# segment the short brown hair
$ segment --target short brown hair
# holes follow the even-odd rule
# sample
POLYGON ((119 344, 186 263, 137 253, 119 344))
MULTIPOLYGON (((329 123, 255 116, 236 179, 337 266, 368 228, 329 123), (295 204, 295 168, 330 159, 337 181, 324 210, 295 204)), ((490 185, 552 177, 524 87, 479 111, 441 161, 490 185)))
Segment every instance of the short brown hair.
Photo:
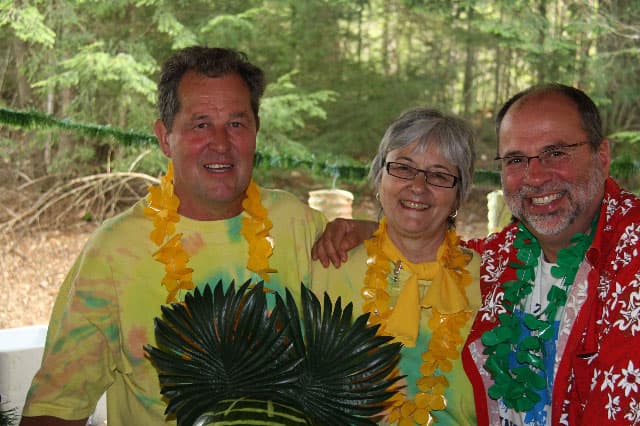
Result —
POLYGON ((186 72, 191 71, 215 78, 231 74, 237 74, 244 80, 250 91, 252 109, 257 123, 259 123, 259 104, 266 87, 266 81, 263 70, 250 63, 245 53, 231 49, 223 48, 215 48, 200 46, 194 46, 179 50, 168 59, 163 65, 158 84, 158 106, 160 117, 167 129, 171 130, 174 118, 180 108, 178 93, 179 83, 186 72))

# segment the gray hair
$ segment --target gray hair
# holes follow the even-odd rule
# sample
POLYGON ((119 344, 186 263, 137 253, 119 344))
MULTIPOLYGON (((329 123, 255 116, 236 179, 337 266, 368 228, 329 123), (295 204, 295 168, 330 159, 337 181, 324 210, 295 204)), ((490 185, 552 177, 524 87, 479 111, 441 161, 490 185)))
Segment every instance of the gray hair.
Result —
POLYGON ((171 130, 174 118, 180 108, 178 93, 178 88, 184 74, 191 71, 214 78, 223 77, 230 74, 237 74, 244 80, 250 91, 252 112, 259 128, 259 104, 266 87, 266 81, 263 70, 250 63, 245 53, 231 49, 223 48, 215 48, 200 46, 192 46, 178 51, 169 58, 163 66, 158 84, 158 106, 160 117, 167 129, 171 130))
POLYGON ((457 188, 457 194, 458 204, 466 200, 470 194, 473 181, 475 157, 475 133, 469 124, 460 118, 444 114, 437 110, 425 108, 417 108, 405 112, 389 126, 380 143, 377 154, 372 161, 369 173, 369 180, 376 192, 378 191, 387 156, 392 151, 419 141, 417 149, 423 152, 430 146, 434 146, 448 162, 456 166, 459 177, 457 188))

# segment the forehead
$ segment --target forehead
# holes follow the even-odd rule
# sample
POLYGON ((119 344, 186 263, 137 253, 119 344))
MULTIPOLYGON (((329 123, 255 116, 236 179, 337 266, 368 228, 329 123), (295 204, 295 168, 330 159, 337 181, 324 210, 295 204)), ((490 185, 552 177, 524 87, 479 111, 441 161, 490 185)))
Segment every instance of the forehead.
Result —
POLYGON ((581 121, 577 106, 571 99, 559 93, 552 92, 530 95, 517 101, 508 111, 503 120, 499 130, 500 152, 513 151, 520 151, 524 152, 535 151, 550 145, 561 144, 569 144, 584 141, 587 137, 582 127, 581 121))
POLYGON ((181 79, 178 89, 178 94, 181 105, 195 105, 199 104, 208 105, 215 105, 219 106, 227 104, 231 104, 237 106, 250 107, 250 91, 248 86, 244 80, 237 74, 229 74, 219 77, 211 77, 192 71, 188 71, 181 79))
POLYGON ((448 168, 455 169, 455 165, 447 158, 438 145, 439 144, 431 139, 427 141, 418 140, 399 148, 390 151, 387 155, 387 160, 393 160, 403 158, 420 166, 442 165, 448 168))
POLYGON ((422 154, 426 152, 438 155, 439 151, 435 145, 435 144, 430 141, 426 141, 422 139, 418 139, 408 144, 393 149, 388 152, 387 156, 400 157, 402 156, 411 157, 417 154, 422 154))

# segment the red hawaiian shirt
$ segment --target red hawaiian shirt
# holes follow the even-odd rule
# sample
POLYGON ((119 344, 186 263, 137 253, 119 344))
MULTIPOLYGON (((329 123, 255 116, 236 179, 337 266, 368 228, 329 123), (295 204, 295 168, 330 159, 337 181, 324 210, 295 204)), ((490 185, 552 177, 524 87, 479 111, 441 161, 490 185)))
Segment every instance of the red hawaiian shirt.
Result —
MULTIPOLYGON (((573 425, 591 424, 609 425, 640 424, 640 199, 631 193, 622 190, 610 177, 607 181, 597 230, 592 243, 583 260, 570 290, 558 334, 553 380, 551 425, 573 425)), ((515 223, 484 239, 471 241, 467 244, 481 254, 481 283, 482 303, 462 353, 464 366, 473 386, 479 425, 496 425, 504 423, 500 418, 497 401, 488 397, 487 390, 494 382, 483 366, 486 358, 480 338, 482 334, 497 325, 497 314, 504 312, 502 284, 516 278, 514 269, 507 266, 517 260, 513 242, 518 229, 515 223)))

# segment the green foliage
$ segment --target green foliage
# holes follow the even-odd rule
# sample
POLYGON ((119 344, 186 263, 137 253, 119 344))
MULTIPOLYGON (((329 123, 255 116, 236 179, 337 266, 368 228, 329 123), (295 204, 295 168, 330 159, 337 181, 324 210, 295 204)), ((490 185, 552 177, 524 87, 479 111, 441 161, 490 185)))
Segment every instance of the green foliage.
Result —
POLYGON ((612 160, 610 168, 611 168, 611 174, 615 177, 621 179, 630 179, 637 175, 640 168, 640 163, 634 158, 627 154, 622 155, 617 157, 612 160))
POLYGON ((137 94, 151 105, 155 102, 156 83, 146 75, 156 70, 155 64, 148 62, 141 62, 130 54, 120 53, 113 55, 104 51, 104 43, 96 42, 81 49, 74 57, 64 60, 60 64, 60 72, 33 84, 33 88, 45 88, 53 86, 61 89, 78 86, 87 87, 117 83, 123 108, 130 105, 139 99, 132 95, 137 94))
POLYGON ((172 40, 171 48, 175 50, 197 44, 197 36, 187 27, 179 21, 176 18, 174 14, 161 8, 159 8, 154 15, 154 21, 156 22, 159 32, 168 35, 172 40))
POLYGON ((478 185, 494 187, 500 187, 501 183, 500 173, 496 171, 486 170, 476 170, 474 177, 474 184, 478 185))
POLYGON ((17 3, 10 0, 0 0, 0 26, 9 25, 17 38, 26 42, 37 43, 50 48, 54 45, 56 38, 56 33, 45 24, 45 18, 35 6, 17 7, 17 3))
POLYGON ((267 148, 259 151, 256 154, 255 164, 257 168, 289 170, 302 167, 314 174, 333 178, 334 180, 339 179, 349 181, 360 181, 366 178, 368 172, 368 168, 354 160, 334 157, 329 155, 319 158, 312 154, 298 144, 290 143, 288 146, 277 150, 267 148))
MULTIPOLYGON (((155 320, 157 347, 146 345, 145 349, 158 370, 162 394, 168 399, 167 414, 176 414, 178 425, 191 425, 202 415, 212 418, 221 401, 236 399, 237 409, 257 401, 270 401, 293 408, 295 418, 304 412, 304 424, 322 425, 331 424, 374 425, 369 418, 378 414, 384 409, 384 402, 395 394, 394 385, 401 377, 389 378, 399 359, 400 343, 390 343, 393 337, 376 335, 379 326, 367 327, 368 314, 354 316, 352 302, 343 307, 340 298, 333 303, 325 293, 323 304, 302 284, 300 309, 290 292, 286 290, 286 299, 276 293, 273 309, 269 308, 267 292, 262 282, 253 285, 249 280, 236 291, 234 283, 230 283, 226 291, 221 280, 213 289, 208 285, 185 296, 184 302, 162 307, 162 317, 155 320)), ((233 414, 235 420, 242 420, 247 424, 258 424, 265 414, 262 404, 254 413, 233 414)))
MULTIPOLYGON (((425 105, 471 118, 480 135, 479 158, 493 156, 492 118, 502 102, 518 91, 535 82, 555 80, 581 87, 595 99, 601 110, 607 134, 619 134, 626 142, 615 144, 614 156, 637 155, 635 138, 624 134, 640 130, 640 80, 639 65, 640 3, 630 0, 597 2, 521 0, 473 1, 427 0, 182 0, 171 2, 160 0, 86 0, 17 2, 0 0, 0 106, 16 111, 39 111, 62 122, 105 124, 117 129, 138 129, 143 134, 149 133, 155 117, 155 82, 160 65, 175 49, 198 43, 234 47, 246 52, 251 60, 264 68, 271 84, 263 101, 259 149, 264 151, 262 165, 298 164, 332 163, 331 156, 347 162, 354 158, 361 168, 371 159, 388 124, 403 111, 414 106, 425 105)), ((144 149, 124 148, 122 134, 101 138, 108 130, 75 129, 83 136, 24 134, 38 140, 23 144, 34 149, 50 148, 53 162, 80 145, 95 153, 88 168, 110 160, 112 167, 127 168, 144 149)), ((135 166, 155 168, 158 161, 147 155, 135 166)), ((31 161, 43 153, 20 153, 31 161)), ((15 156, 6 152, 4 144, 0 158, 15 156)))
POLYGON ((621 131, 613 134, 609 136, 609 138, 618 142, 626 144, 634 144, 640 142, 640 131, 621 131))
POLYGON ((624 131, 616 132, 608 137, 611 142, 612 152, 612 159, 610 167, 610 171, 611 175, 620 181, 624 186, 637 193, 640 193, 640 161, 637 159, 640 158, 640 131, 624 131))
POLYGON ((247 11, 236 15, 228 14, 224 14, 214 17, 201 28, 201 32, 203 36, 211 39, 216 40, 216 44, 222 46, 241 46, 254 38, 256 33, 255 27, 256 21, 253 19, 258 11, 257 9, 251 9, 247 11))
POLYGON ((324 120, 328 117, 326 111, 321 105, 335 101, 337 93, 329 90, 322 90, 307 94, 298 89, 291 79, 293 73, 289 73, 282 76, 274 83, 269 86, 261 105, 261 129, 259 133, 260 142, 264 145, 277 145, 293 141, 290 135, 300 134, 300 130, 304 129, 308 118, 316 118, 324 120))

